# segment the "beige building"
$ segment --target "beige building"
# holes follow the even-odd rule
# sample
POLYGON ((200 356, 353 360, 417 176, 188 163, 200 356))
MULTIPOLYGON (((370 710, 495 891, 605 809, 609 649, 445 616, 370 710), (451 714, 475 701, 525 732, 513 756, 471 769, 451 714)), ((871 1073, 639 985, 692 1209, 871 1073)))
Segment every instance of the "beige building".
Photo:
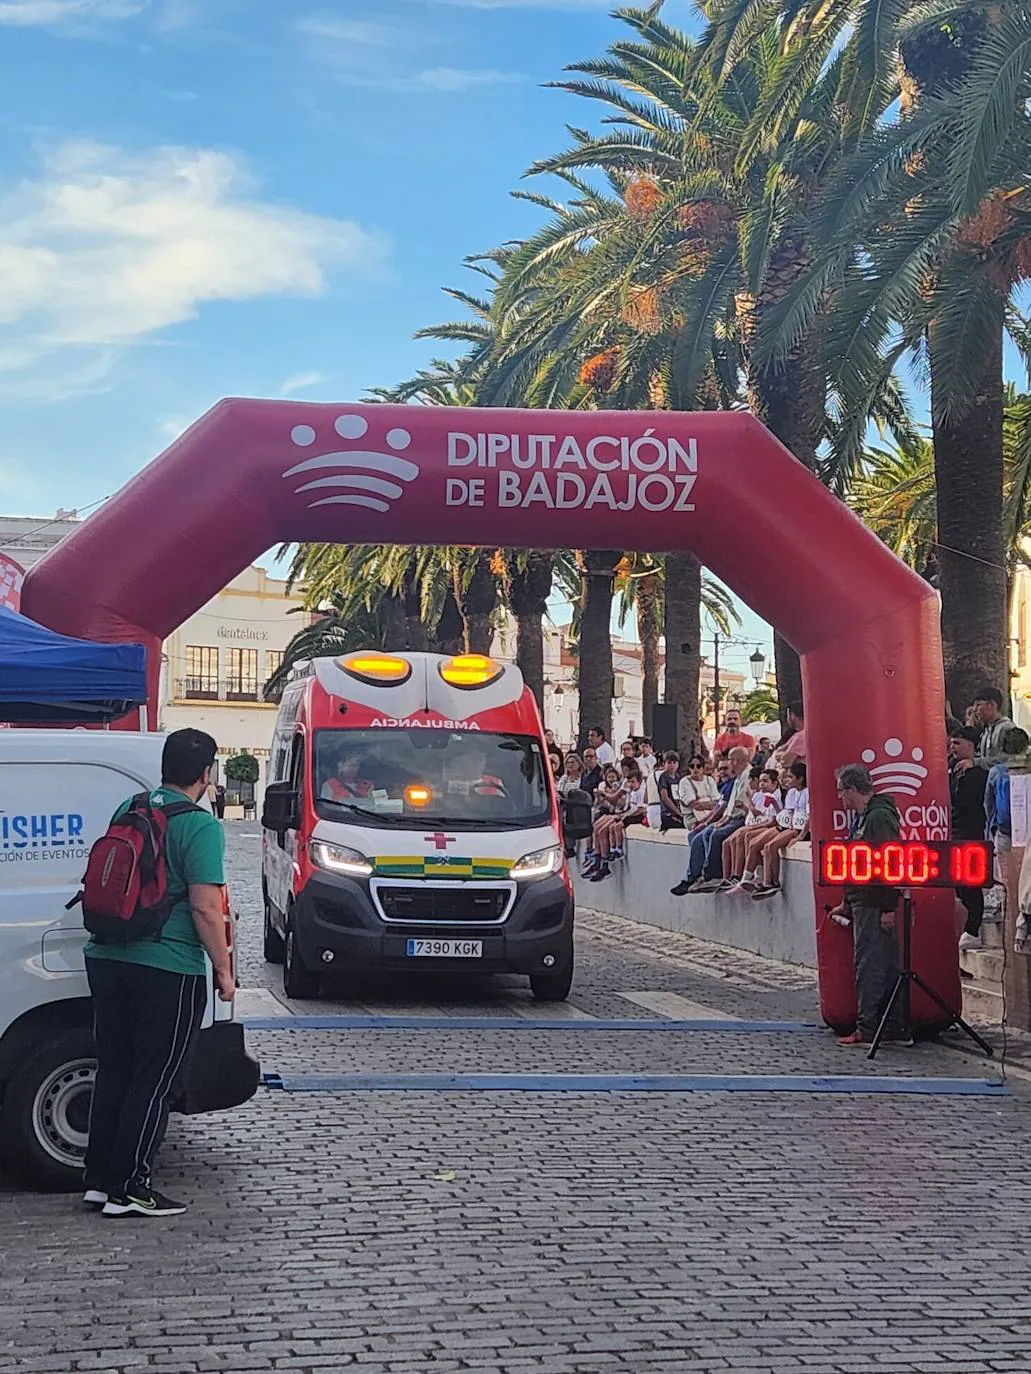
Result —
POLYGON ((0 516, 0 553, 7 555, 27 571, 79 524, 76 512, 59 509, 53 517, 0 516))
POLYGON ((284 651, 294 635, 305 625, 299 594, 288 595, 285 581, 271 577, 262 567, 250 566, 173 633, 164 646, 159 704, 159 727, 167 731, 193 726, 212 735, 219 744, 218 781, 225 782, 225 762, 232 755, 247 751, 258 759, 261 770, 255 798, 261 805, 277 705, 262 700, 263 687, 282 662, 284 651))

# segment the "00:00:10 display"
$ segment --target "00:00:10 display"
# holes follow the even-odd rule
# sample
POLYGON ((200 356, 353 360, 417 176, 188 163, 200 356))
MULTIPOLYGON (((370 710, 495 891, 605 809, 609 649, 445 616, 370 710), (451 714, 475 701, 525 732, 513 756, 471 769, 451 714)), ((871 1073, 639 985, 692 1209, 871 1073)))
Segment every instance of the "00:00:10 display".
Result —
POLYGON ((945 843, 937 847, 920 842, 890 843, 877 847, 860 841, 827 843, 823 847, 822 877, 826 883, 863 885, 869 883, 904 886, 912 885, 983 886, 989 878, 989 848, 982 842, 945 843), (947 873, 942 872, 942 861, 946 861, 947 873))

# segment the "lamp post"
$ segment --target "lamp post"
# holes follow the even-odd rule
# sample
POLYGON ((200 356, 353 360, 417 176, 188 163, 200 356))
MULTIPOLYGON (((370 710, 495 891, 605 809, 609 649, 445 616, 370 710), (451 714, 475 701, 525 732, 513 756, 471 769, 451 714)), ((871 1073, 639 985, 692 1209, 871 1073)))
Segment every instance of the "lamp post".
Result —
POLYGON ((766 672, 766 657, 758 645, 749 658, 750 668, 756 688, 760 688, 765 684, 766 672))

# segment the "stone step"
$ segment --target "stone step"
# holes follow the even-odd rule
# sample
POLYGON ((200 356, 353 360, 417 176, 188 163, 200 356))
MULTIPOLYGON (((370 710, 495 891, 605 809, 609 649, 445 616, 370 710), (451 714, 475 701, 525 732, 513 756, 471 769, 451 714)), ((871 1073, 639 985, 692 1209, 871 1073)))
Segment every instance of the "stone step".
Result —
POLYGON ((1002 1025, 1004 1006, 1001 984, 987 983, 976 980, 963 980, 963 1015, 965 1019, 976 1022, 986 1022, 990 1024, 1002 1025))
POLYGON ((1004 953, 1001 947, 996 949, 968 950, 960 951, 960 967, 972 975, 975 981, 1001 984, 1003 975, 1004 953))

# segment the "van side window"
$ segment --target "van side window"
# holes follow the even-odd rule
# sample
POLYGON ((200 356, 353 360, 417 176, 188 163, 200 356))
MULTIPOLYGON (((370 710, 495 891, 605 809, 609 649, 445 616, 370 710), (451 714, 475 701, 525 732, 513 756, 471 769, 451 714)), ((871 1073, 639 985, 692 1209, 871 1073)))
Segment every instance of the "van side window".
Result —
POLYGON ((287 781, 291 755, 291 736, 284 730, 277 730, 273 740, 272 758, 270 772, 272 782, 287 781))
POLYGON ((290 774, 291 789, 300 793, 303 789, 304 773, 304 737, 301 733, 294 737, 291 759, 290 774))

